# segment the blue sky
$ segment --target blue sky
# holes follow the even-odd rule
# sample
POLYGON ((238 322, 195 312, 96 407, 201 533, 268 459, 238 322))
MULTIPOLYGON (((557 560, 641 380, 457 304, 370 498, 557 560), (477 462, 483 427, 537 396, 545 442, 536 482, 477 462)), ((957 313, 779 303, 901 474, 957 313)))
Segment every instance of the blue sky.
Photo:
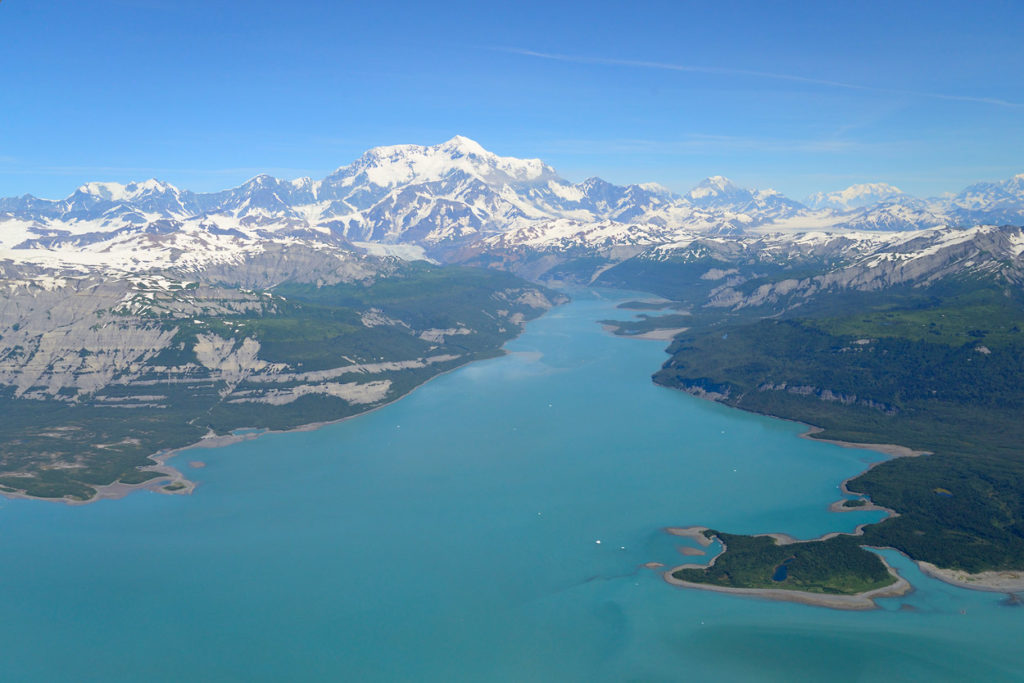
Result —
POLYGON ((323 176, 376 144, 432 144, 462 133, 501 155, 542 158, 572 181, 595 175, 617 183, 655 181, 682 192, 707 175, 723 174, 747 186, 772 187, 794 197, 880 179, 922 196, 955 190, 978 179, 1002 179, 1024 171, 1024 3, 1016 2, 595 2, 219 2, 215 0, 2 0, 0 12, 0 195, 65 196, 85 180, 128 180, 155 177, 201 192, 233 186, 262 171, 284 177, 323 176))

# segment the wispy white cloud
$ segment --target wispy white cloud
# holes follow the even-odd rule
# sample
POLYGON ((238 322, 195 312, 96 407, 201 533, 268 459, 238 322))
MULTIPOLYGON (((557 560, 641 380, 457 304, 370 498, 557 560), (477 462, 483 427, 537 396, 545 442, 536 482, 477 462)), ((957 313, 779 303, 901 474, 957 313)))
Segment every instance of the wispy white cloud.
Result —
MULTIPOLYGON (((677 140, 626 139, 592 140, 576 139, 567 139, 551 142, 546 146, 550 151, 575 154, 638 153, 652 154, 715 153, 732 151, 834 153, 838 154, 865 150, 875 144, 839 139, 784 139, 715 135, 693 134, 677 140)), ((894 143, 888 141, 883 147, 891 150, 894 143)))
POLYGON ((1014 102, 998 98, 972 96, 880 87, 780 73, 722 67, 711 67, 639 60, 593 57, 540 52, 531 50, 511 47, 491 47, 496 51, 541 59, 582 64, 618 66, 679 72, 711 74, 730 76, 739 76, 793 82, 834 88, 954 101, 970 102, 1012 108, 1023 108, 1024 103, 1014 102))

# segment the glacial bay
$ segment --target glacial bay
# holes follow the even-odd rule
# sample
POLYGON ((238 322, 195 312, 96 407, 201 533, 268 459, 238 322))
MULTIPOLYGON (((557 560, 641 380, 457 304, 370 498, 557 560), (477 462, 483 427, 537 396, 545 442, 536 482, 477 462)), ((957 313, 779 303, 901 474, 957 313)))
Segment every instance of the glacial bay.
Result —
POLYGON ((319 430, 267 435, 221 448, 186 450, 171 463, 204 462, 189 474, 199 485, 190 497, 143 492, 87 506, 67 506, 29 500, 0 501, 0 581, 6 601, 0 636, 4 680, 821 680, 1020 680, 1024 611, 1004 605, 1005 595, 959 589, 923 575, 912 562, 890 550, 881 553, 916 589, 905 597, 882 599, 874 612, 851 612, 676 588, 643 563, 682 564, 684 541, 663 529, 698 524, 739 533, 783 532, 805 539, 881 518, 881 511, 828 512, 842 481, 886 455, 797 438, 807 427, 728 408, 653 384, 649 376, 663 363, 665 342, 617 337, 603 331, 597 320, 631 315, 614 306, 639 294, 600 290, 572 292, 575 300, 530 323, 502 357, 475 363, 434 379, 393 405, 319 430))

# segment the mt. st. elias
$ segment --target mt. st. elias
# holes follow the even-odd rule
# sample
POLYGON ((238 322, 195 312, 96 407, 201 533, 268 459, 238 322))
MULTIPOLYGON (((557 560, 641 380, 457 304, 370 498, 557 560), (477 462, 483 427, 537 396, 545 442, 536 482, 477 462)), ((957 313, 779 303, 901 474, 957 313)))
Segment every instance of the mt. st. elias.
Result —
POLYGON ((812 209, 771 190, 749 190, 713 175, 681 197, 654 183, 618 186, 595 177, 571 184, 541 161, 499 157, 464 137, 433 146, 406 145, 375 148, 321 180, 281 180, 263 174, 236 188, 201 195, 153 179, 130 184, 88 182, 62 201, 23 196, 0 202, 0 426, 9 439, 0 443, 0 493, 86 501, 143 486, 181 494, 192 484, 150 456, 244 427, 282 429, 345 418, 390 402, 439 373, 494 354, 532 318, 566 299, 548 286, 563 283, 620 287, 688 301, 705 316, 754 317, 821 309, 835 292, 844 302, 890 292, 922 298, 950 291, 1016 297, 1024 279, 1024 177, 973 186, 945 200, 919 200, 886 185, 859 186, 814 198, 812 209))
POLYGON ((712 176, 681 197, 654 183, 619 186, 594 178, 571 184, 540 160, 496 156, 468 138, 458 136, 435 146, 399 145, 374 148, 322 179, 283 180, 262 174, 238 187, 214 193, 195 193, 155 180, 126 184, 89 182, 61 201, 26 196, 0 199, 0 259, 13 264, 136 272, 167 268, 184 271, 224 263, 288 243, 450 261, 463 261, 491 248, 575 251, 673 244, 703 235, 742 236, 823 231, 855 238, 864 231, 900 231, 1024 222, 1024 173, 1001 183, 978 183, 946 199, 917 199, 885 184, 856 185, 843 191, 813 195, 805 206, 774 191, 742 189, 724 177, 712 176))

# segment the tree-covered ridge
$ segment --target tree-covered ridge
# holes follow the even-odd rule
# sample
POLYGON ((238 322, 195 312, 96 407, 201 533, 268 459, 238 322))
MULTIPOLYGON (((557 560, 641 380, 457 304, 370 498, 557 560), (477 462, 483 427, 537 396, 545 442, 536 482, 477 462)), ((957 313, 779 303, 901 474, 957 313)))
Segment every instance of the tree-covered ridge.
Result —
POLYGON ((786 315, 777 318, 718 321, 682 335, 670 348, 673 356, 655 376, 656 382, 716 398, 739 408, 805 422, 825 429, 817 437, 864 443, 894 443, 935 454, 887 461, 850 482, 847 487, 900 515, 866 528, 860 543, 898 548, 917 560, 969 571, 1024 568, 1024 421, 1019 420, 1024 398, 1024 311, 1016 296, 994 288, 973 285, 916 295, 913 305, 882 293, 859 301, 857 308, 829 307, 827 298, 817 300, 812 316, 786 315))

